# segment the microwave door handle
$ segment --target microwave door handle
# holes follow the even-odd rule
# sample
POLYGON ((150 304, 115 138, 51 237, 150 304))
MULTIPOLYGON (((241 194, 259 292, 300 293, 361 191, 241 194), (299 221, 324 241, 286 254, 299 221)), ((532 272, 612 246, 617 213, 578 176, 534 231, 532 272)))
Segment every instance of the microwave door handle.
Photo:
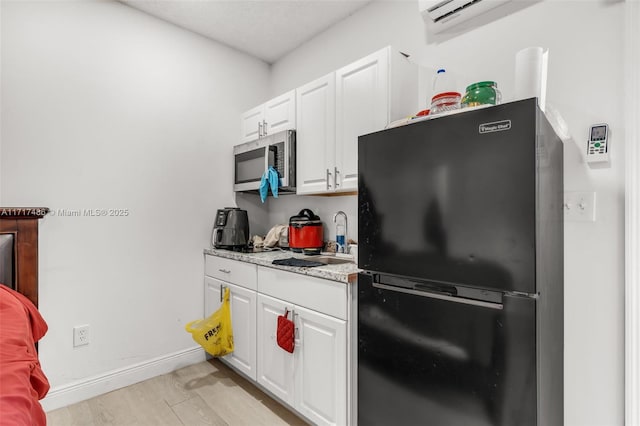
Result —
POLYGON ((269 143, 266 144, 264 153, 265 157, 265 171, 268 171, 270 166, 273 166, 275 170, 276 168, 276 162, 277 160, 275 154, 276 151, 274 146, 269 143), (270 161, 271 158, 273 158, 273 161, 270 161), (273 156, 271 155, 273 152, 273 156))
POLYGON ((278 150, 277 145, 270 145, 268 148, 269 151, 273 153, 273 164, 269 164, 269 166, 273 166, 277 171, 279 169, 278 160, 278 150))

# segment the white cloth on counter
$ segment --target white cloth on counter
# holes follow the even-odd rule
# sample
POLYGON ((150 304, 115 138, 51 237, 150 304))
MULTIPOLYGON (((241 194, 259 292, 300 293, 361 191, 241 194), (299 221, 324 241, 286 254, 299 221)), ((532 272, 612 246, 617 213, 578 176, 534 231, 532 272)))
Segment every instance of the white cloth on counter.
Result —
POLYGON ((288 225, 282 224, 278 224, 271 228, 264 239, 264 244, 263 242, 264 247, 273 247, 277 246, 280 240, 280 235, 288 229, 288 225))

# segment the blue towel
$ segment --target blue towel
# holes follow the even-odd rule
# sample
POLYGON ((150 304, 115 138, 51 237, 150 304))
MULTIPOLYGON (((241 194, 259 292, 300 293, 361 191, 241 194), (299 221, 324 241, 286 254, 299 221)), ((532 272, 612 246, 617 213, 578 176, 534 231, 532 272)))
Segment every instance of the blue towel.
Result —
POLYGON ((274 166, 270 166, 268 170, 268 179, 270 188, 273 195, 276 199, 278 196, 278 188, 280 185, 280 179, 278 173, 273 167, 274 166))
POLYGON ((264 203, 267 197, 269 188, 270 188, 273 195, 276 199, 278 196, 278 187, 281 185, 279 176, 277 171, 271 165, 266 172, 262 175, 259 190, 262 203, 264 203))
POLYGON ((268 193, 268 185, 269 185, 267 180, 268 172, 266 172, 262 175, 260 184, 259 189, 260 196, 262 203, 264 203, 267 197, 268 193))

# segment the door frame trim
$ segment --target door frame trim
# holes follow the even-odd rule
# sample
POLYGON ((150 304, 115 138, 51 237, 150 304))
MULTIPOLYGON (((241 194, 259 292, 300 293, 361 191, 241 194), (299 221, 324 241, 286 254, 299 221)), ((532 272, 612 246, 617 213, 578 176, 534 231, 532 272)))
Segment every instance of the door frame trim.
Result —
POLYGON ((625 7, 625 83, 626 100, 625 105, 625 123, 626 128, 625 155, 625 235, 625 382, 625 425, 630 426, 640 425, 640 261, 640 128, 636 119, 640 114, 640 37, 640 3, 636 0, 626 0, 625 7))

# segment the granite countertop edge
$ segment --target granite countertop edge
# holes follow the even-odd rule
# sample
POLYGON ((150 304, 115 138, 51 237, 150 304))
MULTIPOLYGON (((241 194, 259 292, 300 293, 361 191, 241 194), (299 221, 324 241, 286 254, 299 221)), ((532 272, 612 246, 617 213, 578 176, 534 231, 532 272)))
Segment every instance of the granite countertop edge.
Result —
POLYGON ((273 265, 273 260, 293 257, 304 259, 305 255, 285 250, 277 250, 254 253, 245 253, 212 248, 208 248, 203 250, 205 255, 210 255, 239 261, 310 276, 345 283, 350 283, 355 281, 357 277, 357 273, 360 271, 355 263, 349 263, 333 265, 325 265, 314 267, 298 267, 279 265, 273 265))

